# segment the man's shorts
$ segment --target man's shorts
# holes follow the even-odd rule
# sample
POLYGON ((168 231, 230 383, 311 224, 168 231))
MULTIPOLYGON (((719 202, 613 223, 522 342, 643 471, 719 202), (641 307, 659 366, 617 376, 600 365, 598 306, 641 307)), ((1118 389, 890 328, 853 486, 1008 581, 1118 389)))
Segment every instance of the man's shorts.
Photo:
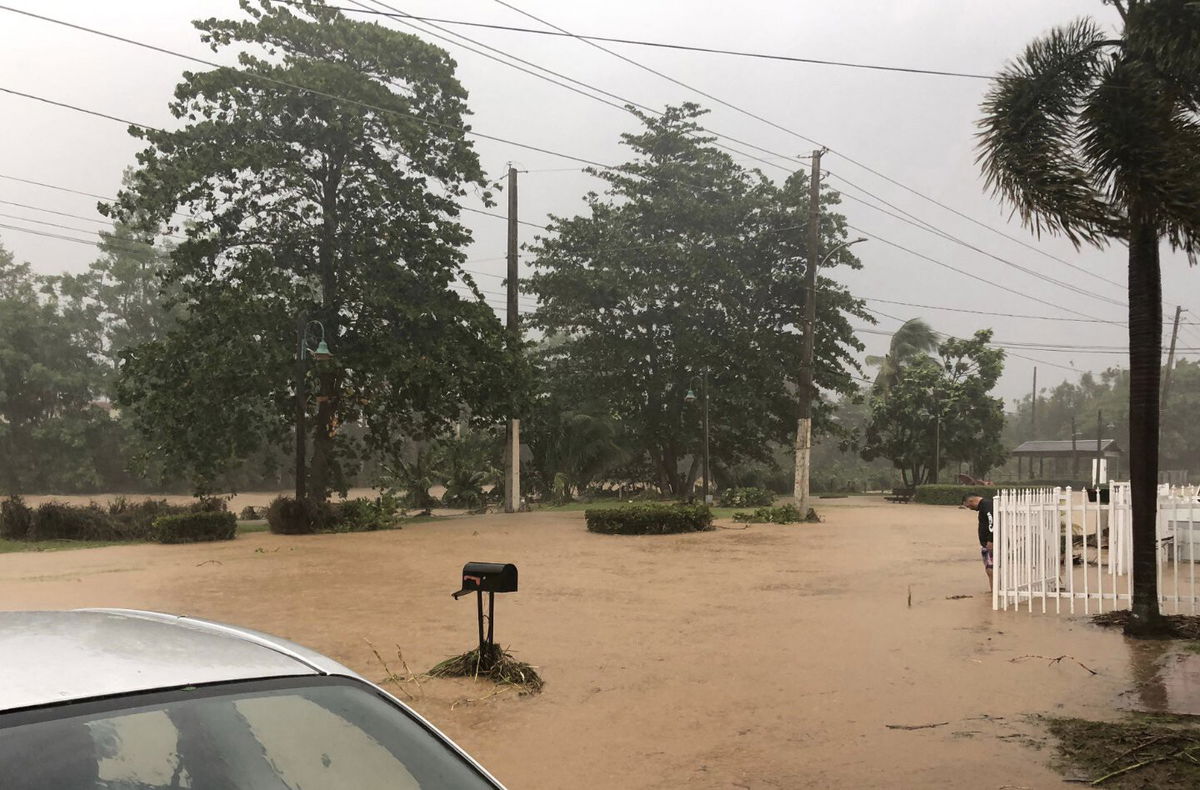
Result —
POLYGON ((992 569, 994 566, 993 550, 986 547, 981 547, 981 556, 986 569, 992 569))

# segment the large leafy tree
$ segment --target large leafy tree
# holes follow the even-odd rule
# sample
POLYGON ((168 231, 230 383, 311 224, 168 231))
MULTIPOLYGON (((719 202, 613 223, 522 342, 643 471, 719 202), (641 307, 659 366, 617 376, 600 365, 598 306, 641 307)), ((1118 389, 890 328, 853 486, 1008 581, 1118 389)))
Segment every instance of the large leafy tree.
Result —
MULTIPOLYGON (((756 171, 747 171, 710 143, 695 121, 704 111, 691 104, 668 108, 661 117, 637 113, 643 128, 621 136, 634 158, 621 168, 593 173, 608 183, 604 194, 589 193, 585 215, 552 219, 553 235, 537 243, 530 286, 540 300, 531 324, 559 341, 548 355, 554 390, 574 403, 604 402, 652 464, 660 487, 678 496, 689 490, 700 472, 701 402, 685 403, 688 388, 697 392, 707 369, 712 465, 768 459, 771 443, 789 441, 798 420, 797 382, 802 363, 798 324, 803 312, 803 270, 807 177, 800 172, 778 187, 756 171)), ((826 390, 850 390, 851 353, 860 349, 847 317, 869 320, 860 303, 829 278, 819 277, 815 382, 826 390)), ((844 219, 832 211, 839 198, 827 190, 822 196, 822 246, 829 250, 845 239, 844 219)), ((844 248, 826 266, 859 266, 844 248)))
POLYGON ((517 349, 481 297, 462 298, 450 286, 470 281, 460 268, 469 233, 458 220, 458 200, 472 190, 488 196, 478 158, 465 137, 466 93, 454 76, 454 63, 443 50, 372 22, 357 22, 316 0, 284 4, 261 0, 241 0, 247 19, 197 21, 203 39, 215 50, 238 48, 238 66, 185 75, 169 107, 182 126, 175 131, 131 130, 147 141, 132 179, 111 211, 125 223, 156 231, 163 227, 185 236, 171 251, 165 280, 177 293, 183 314, 167 336, 130 349, 119 384, 121 401, 174 462, 201 483, 268 443, 284 443, 295 414, 295 378, 301 376, 309 394, 302 412, 313 428, 308 490, 318 498, 346 486, 349 469, 360 450, 341 427, 357 422, 363 442, 377 452, 395 452, 405 437, 439 433, 468 409, 474 420, 486 421, 506 407, 517 349), (308 325, 313 343, 323 335, 335 359, 315 364, 297 363, 298 338, 308 325))
POLYGON ((1159 430, 1159 385, 1162 333, 1160 242, 1194 253, 1200 246, 1200 3, 1189 0, 1110 0, 1124 22, 1124 30, 1115 38, 1093 20, 1083 19, 1053 31, 1029 45, 1022 55, 999 74, 983 105, 980 157, 989 186, 1011 203, 1031 228, 1062 234, 1077 244, 1101 245, 1114 238, 1128 243, 1129 281, 1130 409, 1134 598, 1127 634, 1155 634, 1162 626, 1157 597, 1155 517, 1159 430))
POLYGON ((11 494, 34 491, 93 489, 100 480, 99 464, 105 462, 93 453, 109 423, 106 413, 92 404, 102 375, 92 349, 99 330, 93 311, 78 308, 80 299, 60 293, 56 279, 36 276, 27 263, 17 263, 9 252, 0 245, 0 484, 11 494))
POLYGON ((1004 424, 1003 401, 991 394, 1003 370, 1004 352, 989 345, 991 330, 981 330, 969 339, 949 338, 938 346, 937 356, 923 355, 910 359, 901 378, 890 387, 886 394, 873 400, 870 419, 865 429, 861 453, 864 459, 888 458, 901 473, 906 486, 937 481, 939 468, 952 460, 968 463, 973 476, 981 477, 1004 460, 1005 453, 1001 440, 1004 424))

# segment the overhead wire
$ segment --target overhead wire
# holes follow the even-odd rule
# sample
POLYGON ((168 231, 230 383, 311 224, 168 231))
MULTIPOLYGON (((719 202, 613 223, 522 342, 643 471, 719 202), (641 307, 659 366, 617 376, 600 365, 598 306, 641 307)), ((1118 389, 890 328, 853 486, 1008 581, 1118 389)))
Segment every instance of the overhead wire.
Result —
POLYGON ((1069 262, 1017 237, 995 228, 921 192, 840 151, 817 140, 673 77, 636 60, 579 36, 564 28, 526 11, 505 0, 493 0, 498 4, 606 53, 640 69, 717 103, 725 107, 820 148, 874 175, 970 222, 1051 259, 1072 266, 1069 262))
MULTIPOLYGON (((992 76, 967 72, 839 61, 736 50, 614 37, 568 33, 557 31, 481 22, 448 19, 404 14, 406 16, 420 21, 549 36, 577 38, 583 40, 632 45, 767 60, 923 75, 992 80, 992 76)), ((395 15, 384 11, 329 5, 331 9, 352 13, 362 13, 389 16, 395 15)), ((298 4, 293 0, 285 0, 292 4, 298 4)))

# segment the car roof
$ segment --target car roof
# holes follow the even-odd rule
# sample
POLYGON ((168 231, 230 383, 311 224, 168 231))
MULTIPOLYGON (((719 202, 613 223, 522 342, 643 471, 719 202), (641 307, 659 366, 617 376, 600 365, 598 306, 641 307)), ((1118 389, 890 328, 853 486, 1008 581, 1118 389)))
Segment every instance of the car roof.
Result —
POLYGON ((119 609, 63 611, 0 612, 0 662, 5 678, 0 684, 0 712, 106 696, 220 682, 309 675, 337 675, 356 677, 355 673, 320 654, 287 641, 247 629, 184 616, 119 609))

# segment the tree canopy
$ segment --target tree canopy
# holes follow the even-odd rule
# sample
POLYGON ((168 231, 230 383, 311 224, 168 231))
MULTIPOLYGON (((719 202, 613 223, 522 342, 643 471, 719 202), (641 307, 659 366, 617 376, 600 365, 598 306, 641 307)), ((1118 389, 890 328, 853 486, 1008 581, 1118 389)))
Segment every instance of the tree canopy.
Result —
POLYGON ((1006 455, 1001 439, 1005 421, 1002 399, 990 395, 1003 370, 1004 352, 989 345, 991 330, 980 330, 970 339, 949 338, 938 345, 936 358, 926 354, 911 358, 901 378, 873 401, 862 445, 862 457, 869 461, 882 457, 890 460, 901 472, 906 486, 938 481, 938 460, 944 466, 953 460, 967 463, 973 476, 982 477, 1003 461, 1006 455))
POLYGON ((406 437, 438 434, 466 413, 482 421, 508 410, 519 348, 478 293, 464 298, 452 286, 475 286, 460 267, 470 233, 459 221, 459 200, 471 192, 489 197, 478 159, 466 137, 467 98, 446 52, 419 39, 372 22, 355 21, 315 0, 288 4, 243 0, 246 21, 207 19, 195 24, 213 51, 237 48, 239 67, 185 74, 169 107, 181 126, 176 130, 131 129, 147 141, 129 185, 108 210, 123 222, 142 229, 184 234, 171 251, 163 279, 176 293, 182 315, 166 336, 128 349, 121 373, 119 399, 177 468, 192 474, 200 487, 245 456, 271 444, 283 444, 293 420, 298 350, 306 326, 323 333, 334 360, 302 367, 309 397, 303 407, 312 425, 311 491, 320 498, 345 486, 363 444, 382 454, 395 451, 406 437), (343 426, 360 424, 357 442, 343 426))
MULTIPOLYGON (((713 464, 730 465, 744 459, 768 459, 771 442, 785 442, 795 430, 798 408, 796 389, 801 362, 800 324, 804 299, 803 274, 808 178, 799 172, 778 187, 758 172, 741 167, 700 130, 696 121, 705 111, 687 103, 655 115, 634 111, 643 128, 621 135, 633 158, 618 169, 592 172, 607 183, 606 192, 585 194, 586 214, 552 218, 553 234, 535 244, 530 285, 540 303, 529 323, 558 342, 545 355, 546 382, 575 404, 602 401, 651 463, 660 487, 678 495, 689 489, 699 472, 702 403, 686 404, 683 396, 707 374, 713 464)), ((828 391, 852 390, 853 353, 862 349, 848 323, 851 316, 871 321, 859 302, 829 277, 818 278, 815 382, 828 391)), ((828 250, 845 239, 845 220, 833 211, 839 196, 827 189, 822 196, 822 245, 828 250)), ((841 249, 825 265, 858 267, 858 261, 841 249)))

